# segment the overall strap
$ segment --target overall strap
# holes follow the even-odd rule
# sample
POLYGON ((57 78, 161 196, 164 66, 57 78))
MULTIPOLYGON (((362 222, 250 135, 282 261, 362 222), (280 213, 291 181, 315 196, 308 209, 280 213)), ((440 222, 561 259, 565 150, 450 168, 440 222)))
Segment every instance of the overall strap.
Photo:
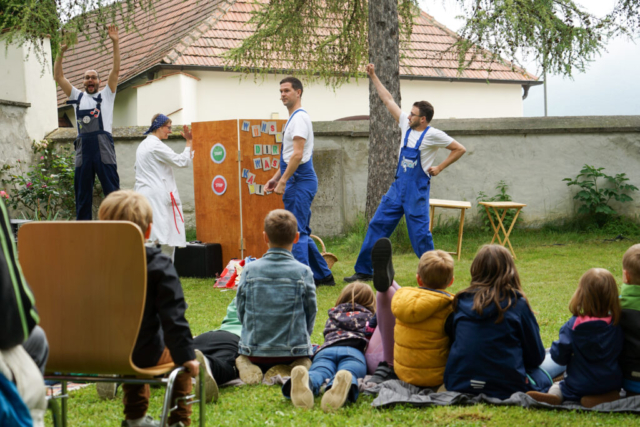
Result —
POLYGON ((419 150, 424 138, 424 137, 429 129, 430 129, 430 126, 426 126, 428 127, 423 131, 416 144, 415 149, 419 150))
POLYGON ((283 133, 283 137, 286 130, 286 129, 289 123, 296 114, 301 111, 306 112, 306 111, 302 109, 297 109, 299 110, 294 111, 294 113, 290 116, 285 125, 285 126, 283 133))

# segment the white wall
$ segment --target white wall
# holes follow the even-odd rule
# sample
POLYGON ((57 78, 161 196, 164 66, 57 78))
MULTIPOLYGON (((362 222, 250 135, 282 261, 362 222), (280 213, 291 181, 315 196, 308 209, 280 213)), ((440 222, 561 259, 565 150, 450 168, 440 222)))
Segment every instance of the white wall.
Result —
MULTIPOLYGON (((138 123, 138 111, 137 107, 138 101, 138 91, 134 88, 130 87, 116 93, 116 99, 114 109, 113 127, 120 127, 140 125, 144 125, 146 123, 138 123)), ((150 116, 146 121, 150 123, 150 116)))
MULTIPOLYGON (((174 124, 190 123, 196 120, 197 93, 202 90, 197 79, 184 74, 173 74, 155 80, 145 85, 134 87, 133 90, 137 90, 137 100, 136 117, 122 118, 123 124, 114 124, 114 126, 129 126, 133 125, 148 126, 153 115, 161 113, 169 116, 174 124)), ((116 97, 115 109, 124 108, 131 100, 127 99, 121 100, 116 97)))
POLYGON ((25 76, 22 48, 12 44, 7 50, 7 45, 4 40, 0 40, 0 99, 18 102, 28 102, 26 97, 25 76))

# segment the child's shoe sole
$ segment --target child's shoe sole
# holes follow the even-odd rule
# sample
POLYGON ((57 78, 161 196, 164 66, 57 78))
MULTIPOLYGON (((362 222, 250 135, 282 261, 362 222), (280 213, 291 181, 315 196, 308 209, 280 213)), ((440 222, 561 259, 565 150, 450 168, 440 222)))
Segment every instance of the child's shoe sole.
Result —
POLYGON ((388 238, 380 238, 373 246, 371 253, 373 272, 373 284, 375 289, 379 292, 386 292, 393 283, 395 271, 394 270, 392 260, 392 244, 388 238))
POLYGON ((298 408, 309 409, 313 408, 314 402, 314 397, 312 392, 309 387, 309 381, 308 370, 303 366, 295 366, 291 373, 291 400, 293 405, 298 408))
MULTIPOLYGON (((205 381, 204 385, 205 393, 205 403, 216 402, 218 399, 219 391, 218 386, 212 374, 208 363, 203 353, 199 350, 195 350, 196 358, 200 365, 200 369, 205 369, 205 381)), ((196 378, 195 393, 196 399, 200 399, 200 386, 199 388, 200 374, 196 378)))
POLYGON ((548 393, 543 393, 534 391, 530 391, 526 393, 535 400, 539 402, 546 403, 552 405, 559 405, 562 403, 562 399, 558 396, 548 393))
POLYGON ((325 393, 321 401, 321 407, 324 412, 332 412, 342 407, 345 403, 349 394, 352 382, 352 375, 349 371, 341 370, 337 372, 331 388, 327 391, 325 393))
POLYGON ((251 385, 259 384, 263 381, 263 376, 262 372, 259 367, 255 365, 249 360, 247 356, 241 355, 236 358, 236 365, 240 379, 246 384, 251 385))

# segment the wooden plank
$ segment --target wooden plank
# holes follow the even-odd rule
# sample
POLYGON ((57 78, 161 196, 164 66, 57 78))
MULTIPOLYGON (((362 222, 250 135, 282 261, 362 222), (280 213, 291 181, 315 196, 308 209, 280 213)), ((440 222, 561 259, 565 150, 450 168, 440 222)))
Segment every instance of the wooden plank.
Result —
POLYGON ((197 235, 198 240, 209 243, 221 243, 224 266, 231 258, 241 258, 240 246, 241 226, 239 211, 239 204, 238 139, 238 125, 237 120, 225 120, 227 121, 197 122, 192 124, 194 157, 193 161, 197 235), (211 157, 211 150, 218 142, 226 149, 226 159, 219 164, 215 163, 211 157), (216 195, 212 188, 212 180, 219 175, 223 176, 227 183, 227 188, 223 195, 216 195))
POLYGON ((467 209, 471 208, 471 203, 467 201, 456 201, 450 200, 434 199, 430 199, 429 203, 431 207, 432 206, 446 208, 450 208, 467 209))
POLYGON ((477 202, 480 204, 486 206, 493 207, 501 209, 517 208, 521 208, 526 206, 528 205, 520 203, 512 202, 477 202))
MULTIPOLYGON (((282 196, 275 193, 267 195, 250 194, 247 179, 242 178, 241 182, 242 204, 242 219, 243 235, 245 243, 245 256, 261 257, 269 249, 263 239, 264 219, 268 212, 275 209, 283 209, 282 196)), ((240 136, 241 158, 241 169, 248 169, 251 174, 256 174, 255 183, 264 186, 277 170, 273 168, 267 170, 254 168, 254 159, 280 159, 280 150, 278 154, 254 155, 255 145, 267 145, 272 146, 276 144, 281 151, 282 143, 276 143, 276 136, 263 133, 258 137, 253 137, 251 132, 241 131, 240 136)), ((262 120, 251 120, 241 119, 240 124, 247 121, 253 126, 262 124, 262 120)), ((276 122, 278 130, 282 130, 282 126, 287 120, 269 120, 276 122)))

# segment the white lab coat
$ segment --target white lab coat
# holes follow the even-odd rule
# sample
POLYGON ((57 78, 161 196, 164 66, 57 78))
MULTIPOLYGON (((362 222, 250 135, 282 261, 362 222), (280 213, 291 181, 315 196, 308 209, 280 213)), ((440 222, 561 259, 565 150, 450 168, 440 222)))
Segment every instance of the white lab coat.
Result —
POLYGON ((17 388, 18 392, 31 414, 34 427, 45 427, 44 418, 47 407, 46 394, 46 390, 41 372, 33 360, 20 344, 7 350, 0 350, 0 372, 10 381, 14 382, 17 388))
POLYGON ((156 240, 161 244, 177 247, 186 247, 186 241, 183 217, 183 211, 172 168, 174 166, 183 168, 189 166, 193 157, 193 152, 187 147, 182 153, 177 154, 156 136, 150 135, 141 142, 136 152, 135 173, 135 181, 134 190, 144 195, 148 200, 153 210, 153 222, 150 239, 156 240), (175 202, 172 203, 171 193, 175 202))

